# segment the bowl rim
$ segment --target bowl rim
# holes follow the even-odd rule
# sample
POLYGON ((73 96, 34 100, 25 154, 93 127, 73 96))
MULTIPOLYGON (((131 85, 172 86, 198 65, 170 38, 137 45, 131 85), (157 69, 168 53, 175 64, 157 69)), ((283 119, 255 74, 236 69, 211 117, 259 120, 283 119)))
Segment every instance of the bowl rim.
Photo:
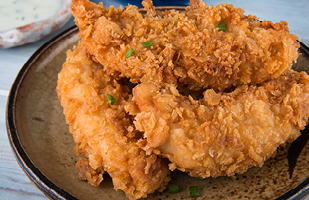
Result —
POLYGON ((54 32, 63 26, 72 18, 71 9, 71 0, 64 0, 60 2, 60 6, 58 10, 54 14, 48 18, 42 20, 30 22, 30 23, 3 31, 0 32, 0 49, 4 49, 13 47, 23 45, 27 43, 34 42, 39 40, 54 32))

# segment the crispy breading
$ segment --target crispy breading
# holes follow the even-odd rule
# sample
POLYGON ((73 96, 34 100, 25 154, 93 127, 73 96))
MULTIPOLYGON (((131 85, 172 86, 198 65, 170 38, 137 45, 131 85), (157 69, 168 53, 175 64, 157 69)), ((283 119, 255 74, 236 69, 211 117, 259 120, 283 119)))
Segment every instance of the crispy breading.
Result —
POLYGON ((187 172, 192 176, 205 177, 213 177, 243 173, 249 168, 255 166, 262 166, 265 161, 270 158, 279 146, 296 139, 300 134, 300 130, 304 129, 307 123, 309 115, 309 76, 304 72, 290 71, 276 79, 264 82, 259 86, 240 86, 230 93, 217 93, 212 89, 205 90, 202 99, 196 101, 190 96, 182 96, 174 85, 170 84, 140 83, 133 90, 133 100, 126 106, 126 110, 134 117, 135 128, 144 133, 144 137, 138 141, 139 146, 149 153, 154 153, 167 158, 172 162, 169 166, 171 170, 177 169, 187 172))
POLYGON ((273 23, 269 21, 261 21, 253 15, 244 16, 244 10, 225 3, 209 7, 203 2, 192 0, 186 9, 157 11, 150 0, 144 0, 142 10, 134 6, 104 8, 102 3, 96 4, 86 0, 72 0, 72 10, 76 24, 79 28, 81 41, 77 47, 67 53, 67 59, 58 77, 57 93, 63 107, 66 120, 76 143, 76 152, 83 155, 76 165, 79 169, 79 178, 97 186, 103 179, 103 173, 107 172, 111 176, 115 189, 124 191, 130 199, 142 198, 157 190, 161 191, 167 186, 170 170, 180 169, 192 176, 203 177, 215 177, 243 173, 252 166, 260 166, 273 155, 279 146, 296 139, 307 124, 309 115, 309 76, 304 72, 296 72, 290 69, 293 62, 297 60, 299 46, 296 35, 290 34, 286 22, 273 23), (107 93, 115 98, 115 106, 109 103, 107 93), (152 41, 151 47, 144 47, 143 42, 152 41), (226 26, 226 30, 218 30, 221 25, 226 26), (133 50, 131 55, 126 55, 129 50, 133 50))
POLYGON ((80 179, 87 180, 96 187, 103 179, 102 175, 105 170, 112 178, 115 189, 124 191, 130 199, 135 199, 145 197, 156 190, 163 190, 169 180, 169 173, 167 161, 155 154, 149 155, 136 144, 138 137, 138 132, 132 125, 132 118, 125 112, 124 107, 127 102, 132 97, 127 93, 130 91, 127 86, 120 84, 116 78, 104 73, 100 64, 94 63, 81 44, 73 50, 67 52, 67 59, 58 77, 57 93, 63 107, 67 123, 70 125, 70 131, 73 135, 76 143, 76 152, 85 156, 88 160, 81 160, 76 164, 80 169, 80 179), (107 98, 107 94, 113 95, 117 105, 110 105, 107 98))
POLYGON ((117 9, 112 6, 108 9, 101 4, 92 3, 86 0, 73 0, 72 9, 76 24, 80 30, 80 36, 88 51, 92 55, 94 60, 102 64, 109 75, 118 73, 122 76, 130 78, 132 82, 137 83, 150 81, 158 83, 170 83, 193 89, 206 88, 211 88, 217 91, 224 91, 234 86, 245 84, 257 84, 266 80, 276 78, 292 66, 292 62, 297 60, 299 44, 295 35, 290 34, 286 22, 273 23, 269 21, 260 22, 258 18, 251 15, 245 16, 243 9, 237 8, 227 4, 220 4, 207 7, 206 3, 191 0, 190 5, 185 11, 169 10, 157 13, 150 0, 143 1, 144 9, 148 12, 144 15, 135 5, 117 9), (145 48, 142 43, 151 40, 153 44, 150 48, 145 48), (126 54, 132 47, 135 51, 131 57, 126 58, 126 54), (226 24, 226 31, 219 31, 218 24, 226 24))

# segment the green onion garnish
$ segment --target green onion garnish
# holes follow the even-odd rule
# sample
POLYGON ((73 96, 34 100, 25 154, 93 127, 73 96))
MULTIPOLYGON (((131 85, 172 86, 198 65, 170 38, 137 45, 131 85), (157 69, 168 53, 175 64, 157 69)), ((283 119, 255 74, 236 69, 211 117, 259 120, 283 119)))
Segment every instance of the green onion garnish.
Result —
POLYGON ((190 196, 193 198, 195 198, 200 196, 199 189, 197 186, 192 186, 189 188, 190 196))
POLYGON ((128 58, 132 56, 134 52, 134 49, 132 47, 128 52, 127 50, 126 57, 127 58, 128 58))
POLYGON ((108 101, 110 105, 115 105, 115 100, 113 96, 109 94, 107 94, 108 101))
POLYGON ((179 187, 175 184, 171 184, 173 185, 169 185, 168 188, 169 193, 172 194, 177 193, 179 191, 179 187))
POLYGON ((199 177, 196 178, 199 180, 205 180, 205 178, 199 177))
POLYGON ((144 47, 147 48, 151 47, 153 44, 151 40, 150 40, 146 42, 143 42, 144 47))
POLYGON ((220 24, 218 25, 219 31, 227 32, 226 31, 226 24, 220 24))

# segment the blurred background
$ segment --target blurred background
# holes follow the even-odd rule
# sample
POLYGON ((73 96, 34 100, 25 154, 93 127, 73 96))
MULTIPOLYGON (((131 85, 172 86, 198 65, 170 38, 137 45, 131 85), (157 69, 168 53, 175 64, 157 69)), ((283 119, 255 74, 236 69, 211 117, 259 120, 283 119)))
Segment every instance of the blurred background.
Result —
MULTIPOLYGON (((126 6, 129 2, 131 5, 135 5, 139 7, 142 7, 141 0, 128 0, 130 1, 122 0, 92 0, 92 1, 97 3, 99 2, 103 2, 103 5, 106 6, 115 5, 113 6, 118 7, 121 5, 126 6)), ((152 2, 155 6, 178 5, 189 5, 189 0, 156 0, 152 2)))

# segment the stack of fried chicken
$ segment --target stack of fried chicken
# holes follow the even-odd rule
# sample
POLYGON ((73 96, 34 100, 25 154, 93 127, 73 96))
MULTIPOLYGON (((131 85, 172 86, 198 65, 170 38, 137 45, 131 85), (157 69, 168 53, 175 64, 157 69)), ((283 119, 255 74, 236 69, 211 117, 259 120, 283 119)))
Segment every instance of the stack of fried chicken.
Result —
POLYGON ((191 176, 206 178, 244 173, 253 166, 260 166, 275 153, 277 148, 281 145, 295 140, 306 126, 309 114, 309 76, 304 72, 297 72, 290 69, 299 56, 297 37, 289 32, 286 22, 273 23, 269 21, 261 21, 253 15, 245 16, 243 10, 224 3, 209 7, 203 2, 191 0, 190 5, 183 10, 175 10, 157 11, 150 0, 143 0, 144 10, 133 6, 104 8, 102 3, 96 4, 86 0, 72 0, 72 10, 81 40, 74 50, 67 51, 67 59, 58 77, 57 93, 63 107, 66 120, 76 143, 76 152, 84 156, 76 164, 80 171, 79 178, 98 187, 105 171, 111 176, 115 189, 124 191, 130 199, 143 198, 157 190, 164 190, 169 180, 170 171, 177 169, 187 173, 191 176))

